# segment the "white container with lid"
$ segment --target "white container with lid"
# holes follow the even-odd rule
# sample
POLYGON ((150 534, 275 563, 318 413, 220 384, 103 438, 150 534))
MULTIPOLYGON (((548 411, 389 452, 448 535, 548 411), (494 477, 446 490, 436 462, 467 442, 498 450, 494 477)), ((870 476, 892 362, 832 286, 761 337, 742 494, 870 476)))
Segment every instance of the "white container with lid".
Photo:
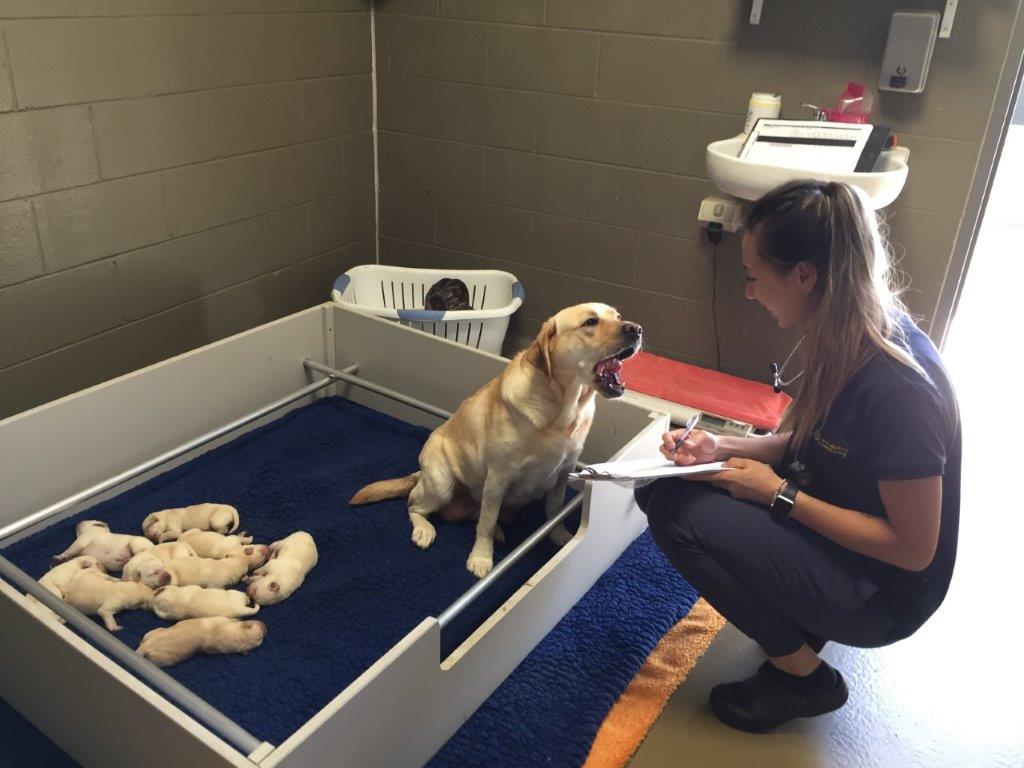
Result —
POLYGON ((781 117, 782 100, 781 95, 764 92, 754 92, 750 98, 743 133, 748 135, 758 119, 765 118, 775 119, 781 117))

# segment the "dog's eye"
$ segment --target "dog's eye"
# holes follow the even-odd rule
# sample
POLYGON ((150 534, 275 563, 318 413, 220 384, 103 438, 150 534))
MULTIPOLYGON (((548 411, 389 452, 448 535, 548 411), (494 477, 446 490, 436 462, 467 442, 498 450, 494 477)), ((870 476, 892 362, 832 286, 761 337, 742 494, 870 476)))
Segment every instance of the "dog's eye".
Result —
POLYGON ((599 319, 595 317, 591 317, 583 323, 583 327, 590 326, 595 326, 599 323, 599 319))

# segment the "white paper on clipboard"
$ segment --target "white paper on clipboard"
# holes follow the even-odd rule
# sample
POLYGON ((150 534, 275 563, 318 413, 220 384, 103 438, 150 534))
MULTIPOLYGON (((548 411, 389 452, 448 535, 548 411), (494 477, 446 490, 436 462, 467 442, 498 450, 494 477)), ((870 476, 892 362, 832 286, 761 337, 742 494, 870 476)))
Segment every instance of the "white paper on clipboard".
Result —
POLYGON ((616 461, 589 465, 579 471, 570 474, 570 478, 580 480, 609 480, 614 481, 651 480, 666 477, 679 477, 686 476, 697 478, 702 475, 707 475, 730 469, 719 462, 680 466, 664 459, 648 459, 616 461))

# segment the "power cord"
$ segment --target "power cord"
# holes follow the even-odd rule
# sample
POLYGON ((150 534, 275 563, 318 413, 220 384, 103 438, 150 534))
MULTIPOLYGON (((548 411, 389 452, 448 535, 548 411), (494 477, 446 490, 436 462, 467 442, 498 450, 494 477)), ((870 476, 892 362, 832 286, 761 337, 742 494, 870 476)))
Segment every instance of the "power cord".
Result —
POLYGON ((713 327, 715 342, 716 357, 715 361, 717 370, 721 373, 721 357, 717 305, 717 274, 718 270, 717 253, 717 248, 723 237, 723 226, 715 221, 707 226, 707 234, 709 241, 713 244, 712 265, 713 269, 712 276, 712 301, 713 327))

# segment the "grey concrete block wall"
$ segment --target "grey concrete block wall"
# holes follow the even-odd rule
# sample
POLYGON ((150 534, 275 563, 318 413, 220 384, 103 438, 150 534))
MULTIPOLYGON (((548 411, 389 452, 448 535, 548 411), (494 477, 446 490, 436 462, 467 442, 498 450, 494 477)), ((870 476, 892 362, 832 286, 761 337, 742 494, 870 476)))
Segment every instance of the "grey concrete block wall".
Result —
POLYGON ((0 418, 326 299, 333 277, 353 265, 375 260, 374 178, 369 0, 0 0, 0 418))
MULTIPOLYGON (((483 266, 509 270, 523 280, 529 298, 511 326, 509 352, 526 341, 549 312, 579 299, 610 300, 645 326, 649 346, 669 356, 723 369, 764 380, 768 362, 787 353, 792 340, 779 332, 768 315, 744 299, 737 243, 729 236, 716 251, 702 236, 696 221, 697 202, 714 189, 706 179, 704 146, 739 132, 750 92, 770 89, 782 93, 786 117, 806 117, 799 103, 833 104, 848 80, 876 83, 891 13, 898 8, 939 9, 929 0, 874 0, 870 3, 823 3, 816 0, 767 0, 761 26, 748 25, 749 0, 537 0, 520 2, 444 0, 378 0, 377 17, 382 182, 386 184, 381 229, 381 261, 422 266, 483 266)), ((912 282, 905 298, 927 326, 942 287, 1020 0, 980 0, 960 5, 952 38, 938 41, 927 89, 923 95, 875 93, 874 120, 892 125, 911 152, 910 182, 888 214, 895 252, 912 282)))
MULTIPOLYGON (((729 237, 716 250, 701 235, 696 222, 697 201, 712 190, 703 167, 706 143, 738 132, 751 90, 781 91, 787 116, 802 116, 799 102, 832 103, 847 80, 875 83, 890 13, 897 7, 935 9, 935 0, 876 0, 872 3, 768 2, 761 26, 747 24, 748 0, 376 0, 380 168, 375 168, 369 0, 0 0, 0 417, 319 301, 336 272, 374 259, 374 234, 380 235, 381 261, 411 265, 507 269, 524 280, 529 298, 511 326, 509 352, 524 342, 552 310, 585 298, 611 301, 645 325, 649 347, 674 357, 758 378, 791 344, 759 308, 743 300, 737 242, 729 237), (374 185, 379 170, 381 222, 376 222, 374 185)), ((912 151, 910 183, 888 215, 895 252, 911 280, 907 301, 928 322, 942 288, 1014 19, 1023 0, 981 0, 960 6, 952 39, 938 41, 927 91, 922 95, 876 94, 875 119, 892 125, 912 151)))

